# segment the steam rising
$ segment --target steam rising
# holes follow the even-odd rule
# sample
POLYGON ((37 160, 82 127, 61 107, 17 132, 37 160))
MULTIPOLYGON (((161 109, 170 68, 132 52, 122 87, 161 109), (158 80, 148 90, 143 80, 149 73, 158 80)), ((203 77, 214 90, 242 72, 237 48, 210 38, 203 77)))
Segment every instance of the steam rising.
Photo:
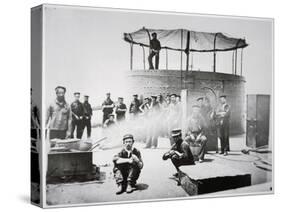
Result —
POLYGON ((157 106, 152 106, 152 103, 148 104, 148 109, 147 109, 135 116, 128 114, 126 120, 120 122, 116 122, 116 124, 107 128, 103 132, 104 136, 107 136, 107 140, 102 144, 100 148, 104 149, 118 147, 122 146, 122 139, 123 135, 128 133, 133 134, 136 142, 140 142, 145 143, 148 145, 153 145, 153 141, 157 141, 158 137, 168 137, 172 129, 177 128, 181 128, 181 122, 182 110, 181 103, 175 100, 170 103, 164 101, 161 103, 157 103, 157 106))

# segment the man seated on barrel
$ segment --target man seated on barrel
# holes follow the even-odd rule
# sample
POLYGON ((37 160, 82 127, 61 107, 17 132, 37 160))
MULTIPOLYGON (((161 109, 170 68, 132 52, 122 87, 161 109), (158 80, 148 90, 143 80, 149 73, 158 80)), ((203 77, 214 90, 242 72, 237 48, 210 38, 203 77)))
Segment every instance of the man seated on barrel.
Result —
POLYGON ((163 155, 163 160, 171 159, 171 160, 177 171, 177 172, 174 176, 179 178, 178 185, 180 185, 180 178, 182 173, 179 167, 185 165, 194 165, 194 159, 190 149, 188 143, 182 139, 182 136, 181 129, 173 129, 171 135, 172 137, 174 142, 175 142, 172 146, 170 150, 163 155))
POLYGON ((192 105, 192 113, 188 120, 187 137, 186 135, 185 139, 190 147, 192 152, 196 159, 198 158, 200 163, 203 162, 204 158, 207 140, 206 136, 204 134, 205 122, 200 112, 200 106, 196 105, 192 105))
POLYGON ((114 176, 116 180, 118 187, 116 194, 120 194, 126 191, 127 193, 131 193, 136 187, 136 182, 139 177, 141 170, 143 167, 143 162, 142 160, 140 151, 133 147, 134 140, 133 135, 129 134, 127 134, 123 136, 123 141, 124 147, 118 154, 114 156, 113 160, 114 166, 113 173, 114 171, 114 176))

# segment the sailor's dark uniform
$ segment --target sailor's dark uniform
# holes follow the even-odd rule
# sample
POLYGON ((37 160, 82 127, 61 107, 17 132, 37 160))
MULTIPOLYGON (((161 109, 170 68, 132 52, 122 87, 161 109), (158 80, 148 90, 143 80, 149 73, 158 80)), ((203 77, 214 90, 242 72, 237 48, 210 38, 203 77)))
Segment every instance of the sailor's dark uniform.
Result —
POLYGON ((140 151, 135 148, 132 148, 134 149, 130 152, 129 152, 124 149, 121 150, 118 154, 114 156, 113 163, 114 161, 114 166, 113 170, 115 179, 117 184, 125 184, 127 183, 131 185, 135 185, 138 179, 141 172, 142 166, 139 165, 141 164, 134 163, 131 164, 127 163, 121 164, 117 164, 116 161, 119 158, 131 158, 133 154, 134 155, 140 160, 140 163, 143 164, 140 151))

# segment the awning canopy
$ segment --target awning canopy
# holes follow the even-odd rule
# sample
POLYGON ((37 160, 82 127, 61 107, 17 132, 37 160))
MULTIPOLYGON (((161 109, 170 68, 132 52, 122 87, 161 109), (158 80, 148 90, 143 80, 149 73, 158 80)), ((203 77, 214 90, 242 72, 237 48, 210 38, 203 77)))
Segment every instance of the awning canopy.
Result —
POLYGON ((137 44, 142 46, 149 47, 149 42, 151 38, 151 34, 154 32, 157 33, 157 37, 160 42, 163 49, 168 49, 178 51, 185 51, 187 46, 187 42, 188 32, 190 37, 189 42, 189 51, 194 52, 205 52, 224 51, 228 51, 235 50, 240 48, 244 48, 248 45, 244 39, 229 37, 220 32, 216 33, 212 33, 191 31, 184 29, 165 30, 161 29, 151 29, 143 28, 131 33, 124 33, 124 40, 132 44, 137 44))

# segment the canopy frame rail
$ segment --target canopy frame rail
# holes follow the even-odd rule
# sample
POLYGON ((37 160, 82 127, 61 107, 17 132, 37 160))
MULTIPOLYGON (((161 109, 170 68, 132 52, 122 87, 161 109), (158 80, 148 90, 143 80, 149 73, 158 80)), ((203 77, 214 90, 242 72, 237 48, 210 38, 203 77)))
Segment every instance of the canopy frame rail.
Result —
MULTIPOLYGON (((191 33, 196 33, 192 35, 193 39, 197 32, 184 29, 177 29, 178 34, 180 41, 180 48, 176 48, 167 46, 162 46, 161 49, 165 49, 166 59, 166 70, 168 70, 169 60, 168 50, 176 51, 180 51, 180 66, 181 76, 186 82, 188 75, 188 71, 193 69, 193 58, 189 58, 194 55, 191 53, 197 52, 201 53, 208 52, 213 52, 213 72, 217 72, 217 52, 221 52, 232 51, 232 75, 243 75, 243 52, 244 48, 248 46, 245 39, 228 37, 223 34, 219 32, 215 33, 210 33, 214 35, 213 40, 213 47, 209 48, 201 48, 197 49, 192 46, 191 38, 191 33), (226 48, 220 47, 218 39, 235 39, 235 42, 233 42, 233 45, 225 46, 226 48), (184 75, 183 58, 183 53, 187 54, 186 55, 186 62, 185 73, 184 75), (184 48, 185 38, 186 36, 186 45, 184 48), (240 59, 240 68, 238 63, 237 65, 239 59, 240 59), (241 57, 239 58, 239 52, 241 57), (192 63, 190 68, 190 62, 192 63), (239 69, 240 69, 240 73, 239 74, 239 69)), ((151 34, 153 31, 157 31, 157 29, 148 29, 144 27, 140 30, 143 30, 144 39, 148 38, 148 44, 146 43, 147 41, 141 42, 143 41, 134 40, 134 33, 136 32, 130 33, 124 33, 124 40, 130 43, 130 70, 133 70, 134 66, 134 45, 140 45, 142 49, 143 57, 143 68, 146 69, 146 57, 145 48, 151 48, 151 34)))

